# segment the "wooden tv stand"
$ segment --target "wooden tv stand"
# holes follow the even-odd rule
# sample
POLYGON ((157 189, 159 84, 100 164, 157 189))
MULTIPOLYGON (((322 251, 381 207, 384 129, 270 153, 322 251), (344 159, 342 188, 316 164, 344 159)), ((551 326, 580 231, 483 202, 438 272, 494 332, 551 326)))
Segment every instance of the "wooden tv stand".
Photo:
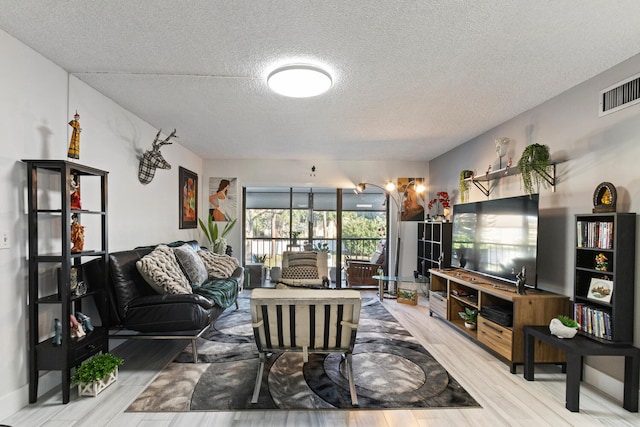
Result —
MULTIPOLYGON (((570 304, 569 297, 541 290, 527 289, 525 295, 517 295, 515 286, 461 269, 430 269, 431 283, 429 294, 430 313, 442 318, 455 328, 466 333, 469 337, 497 355, 509 364, 511 373, 515 373, 516 365, 525 363, 524 347, 525 339, 523 328, 526 325, 548 325, 553 318, 560 314, 570 315, 570 304), (503 325, 482 316, 482 308, 497 306, 512 314, 512 325, 503 325), (477 329, 467 329, 458 313, 465 310, 465 306, 479 311, 477 329)), ((536 344, 535 362, 565 364, 565 354, 558 349, 538 340, 536 344)))

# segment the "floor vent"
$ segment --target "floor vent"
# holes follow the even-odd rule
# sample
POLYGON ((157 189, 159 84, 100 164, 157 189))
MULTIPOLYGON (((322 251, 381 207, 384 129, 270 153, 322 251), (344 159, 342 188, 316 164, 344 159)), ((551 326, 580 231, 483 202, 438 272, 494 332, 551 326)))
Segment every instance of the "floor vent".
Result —
POLYGON ((620 110, 627 107, 634 105, 640 102, 640 74, 636 74, 636 75, 617 83, 607 88, 600 92, 599 109, 599 116, 603 116, 620 110))

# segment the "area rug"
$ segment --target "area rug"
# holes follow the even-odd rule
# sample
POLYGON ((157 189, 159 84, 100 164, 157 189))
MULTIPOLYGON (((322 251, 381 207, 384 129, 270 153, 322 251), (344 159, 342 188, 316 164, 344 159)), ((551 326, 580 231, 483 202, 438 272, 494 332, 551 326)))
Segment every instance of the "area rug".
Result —
POLYGON ((198 342, 198 363, 194 364, 190 345, 154 379, 129 407, 127 411, 156 412, 201 411, 230 411, 260 409, 302 410, 307 409, 390 409, 479 407, 478 403, 430 354, 377 300, 371 300, 363 304, 353 357, 354 374, 359 406, 352 407, 343 359, 337 354, 310 354, 308 363, 303 364, 302 353, 287 352, 272 355, 266 364, 258 403, 252 405, 251 400, 259 364, 258 354, 250 324, 249 297, 239 299, 239 310, 228 309, 218 320, 205 337, 198 342))

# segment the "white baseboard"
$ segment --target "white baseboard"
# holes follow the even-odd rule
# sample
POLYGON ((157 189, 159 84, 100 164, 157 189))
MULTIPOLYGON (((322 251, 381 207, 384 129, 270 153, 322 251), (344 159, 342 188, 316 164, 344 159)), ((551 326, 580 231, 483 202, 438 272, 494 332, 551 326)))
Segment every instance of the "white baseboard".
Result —
POLYGON ((606 394, 621 402, 623 401, 624 391, 624 382, 595 369, 584 363, 583 377, 583 381, 596 388, 606 394))
MULTIPOLYGON (((29 387, 28 384, 0 398, 0 422, 17 412, 21 409, 29 405, 29 387)), ((40 376, 38 386, 38 397, 39 397, 56 387, 60 388, 61 380, 61 376, 60 371, 50 371, 40 376)))

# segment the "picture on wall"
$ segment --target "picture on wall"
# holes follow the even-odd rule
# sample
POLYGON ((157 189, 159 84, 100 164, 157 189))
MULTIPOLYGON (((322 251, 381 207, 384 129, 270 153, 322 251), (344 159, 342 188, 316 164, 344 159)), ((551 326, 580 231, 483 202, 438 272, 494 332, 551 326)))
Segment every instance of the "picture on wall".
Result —
POLYGON ((237 178, 221 178, 211 177, 209 180, 209 213, 213 218, 214 221, 219 221, 227 222, 236 219, 237 215, 237 178))
POLYGON ((424 178, 397 178, 397 189, 398 193, 401 197, 400 203, 401 205, 401 221, 423 221, 425 212, 425 201, 426 197, 424 192, 421 194, 415 191, 415 182, 424 182, 424 178))
POLYGON ((198 184, 198 179, 197 174, 185 168, 181 167, 179 169, 179 228, 184 229, 197 228, 197 202, 198 196, 197 192, 198 184))
POLYGON ((587 294, 587 298, 593 300, 606 303, 610 303, 613 291, 613 281, 602 279, 595 278, 591 278, 589 289, 587 294))

